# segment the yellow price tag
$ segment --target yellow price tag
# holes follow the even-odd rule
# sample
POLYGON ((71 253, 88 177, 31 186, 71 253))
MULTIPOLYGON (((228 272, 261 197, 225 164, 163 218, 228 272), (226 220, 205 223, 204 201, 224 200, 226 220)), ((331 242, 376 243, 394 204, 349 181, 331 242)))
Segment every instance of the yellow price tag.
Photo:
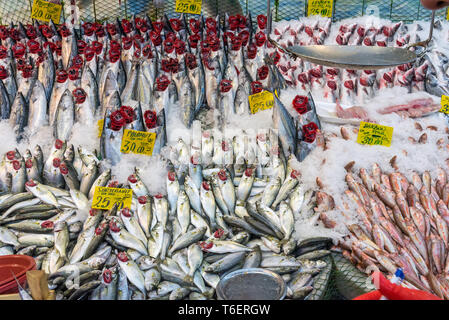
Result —
POLYGON ((446 114, 449 114, 449 96, 442 95, 441 100, 441 109, 439 111, 446 114))
POLYGON ((361 121, 360 125, 359 130, 357 138, 357 143, 361 144, 372 145, 380 145, 390 147, 392 139, 394 127, 390 127, 361 121))
POLYGON ((156 133, 150 132, 146 132, 133 130, 125 129, 123 135, 120 152, 125 153, 130 153, 141 154, 151 156, 154 148, 156 137, 156 133))
POLYGON ((98 129, 98 138, 102 138, 101 137, 103 131, 104 123, 104 119, 100 119, 100 121, 99 119, 97 123, 98 129))
POLYGON ((175 7, 175 12, 181 13, 200 14, 201 14, 201 12, 202 0, 176 0, 175 7))
POLYGON ((449 21, 449 10, 448 8, 447 13, 446 19, 449 21))
POLYGON ((272 93, 268 91, 262 91, 262 92, 254 94, 249 96, 249 102, 251 113, 254 114, 262 110, 270 109, 273 107, 274 103, 274 98, 272 93))
POLYGON ((309 0, 308 3, 308 11, 307 16, 316 15, 320 15, 324 17, 332 17, 333 9, 333 0, 309 0))
POLYGON ((42 20, 40 21, 50 22, 51 19, 55 24, 59 24, 62 7, 61 4, 40 0, 34 0, 32 8, 31 17, 33 19, 42 20))
POLYGON ((92 202, 92 209, 111 210, 116 203, 118 205, 117 209, 120 210, 124 208, 130 208, 132 200, 132 189, 131 189, 104 187, 96 186, 94 192, 94 196, 92 202))

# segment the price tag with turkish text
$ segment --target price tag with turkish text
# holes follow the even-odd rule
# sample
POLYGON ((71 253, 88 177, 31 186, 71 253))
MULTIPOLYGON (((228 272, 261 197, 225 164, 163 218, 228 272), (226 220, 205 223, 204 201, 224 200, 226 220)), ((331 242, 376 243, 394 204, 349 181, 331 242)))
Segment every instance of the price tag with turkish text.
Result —
POLYGON ((391 146, 393 131, 394 128, 377 124, 365 122, 362 121, 360 124, 359 130, 357 138, 357 143, 361 144, 370 145, 379 145, 389 147, 391 146))
POLYGON ((175 7, 175 12, 181 13, 200 14, 201 14, 201 12, 202 0, 176 0, 175 7))
POLYGON ((443 95, 442 94, 441 101, 441 109, 439 111, 446 114, 449 114, 449 96, 443 95))
POLYGON ((131 189, 105 187, 96 186, 94 192, 94 196, 92 202, 92 209, 111 210, 117 202, 117 209, 120 210, 124 208, 130 208, 132 199, 132 189, 131 189))
POLYGON ((156 133, 150 132, 146 132, 133 130, 125 129, 123 135, 120 152, 125 153, 130 153, 141 154, 151 156, 153 152, 154 147, 156 138, 156 133))
POLYGON ((333 0, 309 0, 308 3, 308 11, 307 16, 316 15, 320 15, 324 17, 332 17, 333 5, 333 0))
POLYGON ((274 100, 273 93, 272 93, 268 91, 263 91, 249 96, 249 102, 251 113, 254 114, 260 111, 270 109, 272 108, 274 104, 274 100))
POLYGON ((40 21, 50 22, 51 19, 55 24, 59 24, 62 7, 62 5, 58 3, 54 3, 55 1, 50 2, 41 0, 34 0, 32 8, 31 17, 33 19, 42 20, 40 21))

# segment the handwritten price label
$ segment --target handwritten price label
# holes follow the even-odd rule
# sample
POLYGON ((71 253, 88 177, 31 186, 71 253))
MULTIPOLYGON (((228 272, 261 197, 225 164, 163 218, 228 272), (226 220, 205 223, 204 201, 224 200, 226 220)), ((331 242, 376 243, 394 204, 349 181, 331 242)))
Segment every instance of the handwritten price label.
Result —
POLYGON ((309 0, 308 3, 308 11, 307 15, 309 16, 314 15, 320 15, 324 17, 332 17, 333 9, 333 0, 309 0))
POLYGON ((175 7, 175 12, 181 13, 200 14, 201 14, 201 12, 202 0, 176 0, 175 7))
POLYGON ((360 125, 359 130, 357 138, 357 143, 361 144, 370 145, 379 145, 389 147, 391 146, 392 137, 393 135, 393 127, 390 127, 361 121, 360 125))
POLYGON ((156 133, 150 132, 145 132, 133 130, 125 129, 124 132, 121 145, 121 153, 130 153, 141 154, 151 156, 153 152, 154 147, 156 138, 156 133))
POLYGON ((441 100, 441 109, 439 111, 446 114, 449 114, 449 96, 442 95, 441 100))
POLYGON ((108 210, 112 209, 115 204, 117 204, 117 209, 120 210, 124 208, 124 207, 129 208, 131 207, 132 197, 132 189, 117 188, 105 187, 100 187, 95 187, 94 195, 92 203, 92 208, 95 209, 108 210))
POLYGON ((260 111, 270 109, 273 107, 274 103, 274 98, 272 93, 268 91, 262 91, 262 92, 255 94, 249 96, 249 102, 251 113, 254 114, 260 111))
POLYGON ((40 0, 34 0, 32 8, 31 18, 47 22, 50 22, 51 19, 55 24, 59 24, 62 7, 61 4, 40 0))

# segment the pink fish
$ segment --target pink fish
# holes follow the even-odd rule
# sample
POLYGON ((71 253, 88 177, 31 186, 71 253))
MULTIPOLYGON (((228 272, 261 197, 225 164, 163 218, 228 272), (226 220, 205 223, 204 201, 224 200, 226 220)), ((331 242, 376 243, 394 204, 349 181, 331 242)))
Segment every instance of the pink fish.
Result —
POLYGON ((391 70, 384 73, 382 75, 379 80, 379 89, 388 88, 392 88, 393 86, 393 82, 395 73, 395 69, 391 69, 391 70))
POLYGON ((336 109, 337 117, 344 119, 359 119, 364 121, 368 120, 368 115, 366 111, 363 107, 360 107, 356 106, 345 109, 343 109, 337 99, 336 104, 336 109))
POLYGON ((337 82, 337 77, 327 74, 326 77, 326 84, 325 82, 323 97, 325 101, 330 102, 335 102, 339 95, 339 86, 337 82))
POLYGON ((375 42, 375 40, 376 34, 374 32, 370 32, 364 37, 363 41, 363 45, 366 46, 374 46, 375 42))
POLYGON ((310 82, 310 77, 308 72, 300 72, 302 73, 298 74, 297 79, 298 80, 300 85, 303 90, 308 90, 310 82))
POLYGON ((359 78, 357 89, 357 94, 358 102, 360 103, 364 103, 368 100, 372 98, 374 95, 374 87, 376 76, 377 75, 373 72, 369 72, 369 70, 364 70, 361 74, 359 78))
POLYGON ((413 109, 425 107, 433 104, 433 99, 431 98, 424 98, 420 99, 416 99, 411 101, 406 104, 398 105, 394 105, 377 111, 381 114, 386 114, 394 112, 402 111, 410 109, 413 109))
POLYGON ((348 32, 344 33, 341 32, 337 35, 336 40, 337 44, 342 45, 347 45, 352 34, 352 32, 348 32))
POLYGON ((398 68, 395 74, 394 82, 394 86, 404 87, 409 89, 409 93, 411 90, 411 84, 413 80, 414 76, 414 68, 412 68, 407 71, 400 71, 398 68))
POLYGON ((396 46, 398 47, 402 47, 408 44, 410 40, 410 34, 407 34, 407 35, 399 37, 396 41, 396 46))
POLYGON ((342 74, 342 85, 340 89, 340 97, 341 103, 348 105, 354 105, 357 89, 357 79, 356 75, 343 69, 342 74))
POLYGON ((376 36, 376 41, 375 41, 377 46, 386 47, 387 47, 388 43, 388 37, 385 36, 381 34, 376 36))
POLYGON ((355 31, 357 27, 357 23, 352 23, 354 24, 344 24, 340 26, 339 31, 343 33, 350 32, 351 32, 351 34, 355 31))

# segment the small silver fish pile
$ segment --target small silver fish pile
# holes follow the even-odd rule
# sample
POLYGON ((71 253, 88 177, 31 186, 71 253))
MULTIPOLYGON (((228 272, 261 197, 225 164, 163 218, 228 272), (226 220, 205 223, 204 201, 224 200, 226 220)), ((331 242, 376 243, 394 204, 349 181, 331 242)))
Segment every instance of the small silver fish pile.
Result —
MULTIPOLYGON (((410 48, 420 55, 425 55, 414 64, 402 65, 394 68, 378 70, 365 70, 361 71, 319 66, 300 59, 293 60, 280 51, 269 53, 275 55, 274 62, 289 85, 311 92, 317 100, 331 102, 340 101, 343 105, 354 106, 365 103, 374 97, 383 88, 401 87, 406 88, 408 92, 415 92, 426 91, 434 95, 439 96, 448 93, 449 52, 438 44, 447 42, 441 21, 436 21, 433 39, 424 53, 422 47, 410 48)), ((270 37, 283 47, 298 45, 314 45, 318 44, 335 45, 387 46, 402 47, 423 40, 427 37, 427 31, 424 31, 425 22, 419 22, 409 25, 403 22, 393 23, 376 22, 376 18, 363 21, 349 22, 344 21, 332 24, 330 18, 302 18, 288 23, 284 21, 275 23, 270 37), (331 34, 336 38, 331 38, 331 34)))
MULTIPOLYGON (((432 177, 427 170, 420 175, 414 171, 410 181, 399 170, 393 158, 390 162, 395 171, 391 173, 382 170, 377 163, 373 164, 371 173, 362 167, 358 175, 351 172, 352 163, 347 169, 346 181, 349 188, 345 193, 355 207, 360 224, 347 223, 348 234, 338 245, 342 254, 361 270, 367 274, 379 270, 390 276, 394 274, 397 268, 402 268, 405 276, 404 285, 408 287, 428 291, 444 299, 449 299, 449 257, 448 253, 449 239, 449 183, 446 169, 438 168, 436 175, 432 177)), ((325 213, 335 208, 333 197, 321 191, 317 194, 318 209, 322 222, 330 229, 336 225, 325 213)), ((348 204, 341 214, 345 215, 344 210, 350 210, 348 204)))
MULTIPOLYGON (((38 198, 38 193, 45 191, 56 192, 55 196, 61 196, 61 192, 57 191, 67 189, 63 192, 64 196, 69 196, 68 190, 72 190, 80 193, 80 196, 84 197, 87 207, 87 199, 92 198, 95 186, 105 186, 111 177, 111 170, 103 167, 98 157, 93 153, 82 147, 76 148, 72 145, 58 139, 53 144, 49 153, 48 157, 44 160, 44 154, 40 146, 37 144, 32 153, 28 148, 22 156, 17 149, 10 151, 3 155, 0 164, 0 193, 6 193, 4 197, 15 194, 22 193, 29 190, 30 186, 27 186, 27 180, 31 184, 39 184, 36 193, 32 193, 38 198)), ((55 204, 58 202, 53 202, 50 204, 55 204)))
MULTIPOLYGON (((293 235, 295 228, 295 216, 303 215, 309 217, 315 205, 314 192, 306 190, 300 181, 300 175, 292 166, 295 160, 292 154, 287 162, 280 151, 270 160, 277 164, 272 171, 265 168, 264 175, 256 177, 256 165, 243 160, 243 164, 216 164, 214 160, 203 171, 201 162, 189 159, 186 172, 178 169, 168 160, 168 172, 166 181, 167 195, 157 194, 152 196, 140 176, 142 172, 137 167, 124 184, 111 180, 111 170, 101 171, 101 163, 95 155, 81 148, 67 147, 65 142, 56 139, 48 158, 44 162, 41 149, 36 147, 35 154, 26 160, 15 150, 3 156, 2 170, 7 178, 6 193, 0 197, 0 254, 25 254, 35 257, 38 268, 49 274, 49 286, 57 291, 57 299, 213 299, 215 287, 223 276, 234 270, 249 267, 262 267, 281 274, 288 284, 288 298, 303 299, 313 290, 313 279, 327 264, 319 259, 329 254, 325 241, 311 239, 298 245, 293 235), (107 211, 90 209, 95 186, 107 186, 133 189, 132 207, 120 209, 116 206, 107 211)), ((186 144, 180 140, 182 155, 189 152, 186 144)), ((268 143, 268 139, 259 136, 260 143, 268 143)), ((314 214, 309 223, 316 222, 318 216, 314 214)), ((221 140, 217 139, 220 150, 224 151, 221 140)), ((278 138, 275 134, 272 138, 273 147, 278 138)), ((264 145, 266 151, 272 145, 264 145)))

